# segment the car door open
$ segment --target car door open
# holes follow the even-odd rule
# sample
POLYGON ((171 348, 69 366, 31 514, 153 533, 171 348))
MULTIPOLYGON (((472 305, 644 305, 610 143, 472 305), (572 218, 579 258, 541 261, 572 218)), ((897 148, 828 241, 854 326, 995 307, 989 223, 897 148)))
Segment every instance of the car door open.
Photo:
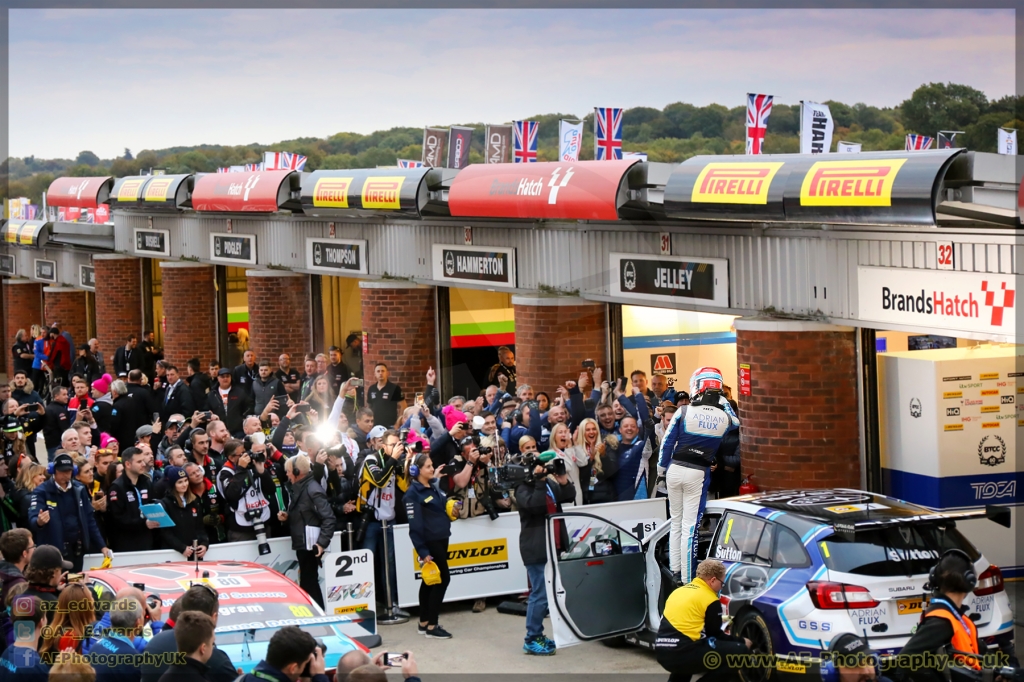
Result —
POLYGON ((644 627, 647 609, 646 581, 646 559, 639 540, 628 531, 600 517, 582 513, 562 513, 548 516, 546 531, 549 561, 546 570, 550 614, 556 643, 559 647, 633 632, 644 627))

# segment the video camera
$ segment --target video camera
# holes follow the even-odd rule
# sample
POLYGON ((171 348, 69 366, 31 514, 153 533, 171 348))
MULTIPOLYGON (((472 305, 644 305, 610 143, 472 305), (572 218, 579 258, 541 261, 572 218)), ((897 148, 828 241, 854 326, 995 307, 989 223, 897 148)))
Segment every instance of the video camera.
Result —
POLYGON ((504 491, 513 490, 521 484, 534 481, 534 468, 541 463, 545 469, 545 476, 549 475, 562 476, 566 475, 565 461, 552 453, 548 456, 548 452, 542 453, 531 453, 524 455, 515 456, 511 459, 519 459, 518 463, 514 462, 498 467, 490 467, 488 471, 491 486, 496 490, 504 491))

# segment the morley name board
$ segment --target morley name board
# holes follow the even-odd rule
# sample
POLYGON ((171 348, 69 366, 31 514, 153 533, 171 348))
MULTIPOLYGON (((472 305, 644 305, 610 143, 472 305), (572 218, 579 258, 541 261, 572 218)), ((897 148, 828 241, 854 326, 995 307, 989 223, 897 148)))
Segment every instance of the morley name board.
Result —
POLYGON ((728 260, 689 257, 610 253, 610 295, 614 296, 672 303, 694 303, 715 307, 729 307, 728 270, 728 260))
POLYGON ((433 279, 437 281, 487 284, 499 287, 512 288, 516 287, 515 249, 508 247, 462 246, 434 244, 432 251, 433 279))
POLYGON ((367 274, 367 240, 351 240, 307 238, 306 259, 306 265, 307 269, 329 273, 336 275, 357 274, 367 274))
POLYGON ((255 235, 226 234, 220 233, 210 233, 210 261, 219 262, 236 265, 255 265, 257 256, 255 235))

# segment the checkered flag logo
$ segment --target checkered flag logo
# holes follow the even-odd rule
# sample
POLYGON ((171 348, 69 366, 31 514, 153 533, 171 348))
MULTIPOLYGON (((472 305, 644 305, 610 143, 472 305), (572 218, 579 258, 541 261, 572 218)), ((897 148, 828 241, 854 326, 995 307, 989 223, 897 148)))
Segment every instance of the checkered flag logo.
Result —
POLYGON ((1003 322, 1003 311, 1008 308, 1013 308, 1014 304, 1015 292, 1013 289, 1007 289, 1007 283, 1002 281, 1000 289, 989 289, 989 281, 983 281, 982 286, 982 290, 985 294, 984 299, 984 304, 992 308, 991 325, 996 326, 1001 326, 1003 322), (997 295, 1001 293, 1001 301, 996 303, 997 295))

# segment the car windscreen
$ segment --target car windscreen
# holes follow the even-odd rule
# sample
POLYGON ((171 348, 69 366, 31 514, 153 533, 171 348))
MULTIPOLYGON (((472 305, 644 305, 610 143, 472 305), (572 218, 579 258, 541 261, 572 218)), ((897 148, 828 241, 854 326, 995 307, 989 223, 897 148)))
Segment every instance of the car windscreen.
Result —
POLYGON ((830 570, 868 576, 898 576, 926 574, 947 549, 961 549, 975 562, 980 556, 980 552, 951 524, 944 526, 927 523, 918 523, 863 530, 858 530, 852 538, 847 535, 835 534, 818 542, 826 567, 830 570))

